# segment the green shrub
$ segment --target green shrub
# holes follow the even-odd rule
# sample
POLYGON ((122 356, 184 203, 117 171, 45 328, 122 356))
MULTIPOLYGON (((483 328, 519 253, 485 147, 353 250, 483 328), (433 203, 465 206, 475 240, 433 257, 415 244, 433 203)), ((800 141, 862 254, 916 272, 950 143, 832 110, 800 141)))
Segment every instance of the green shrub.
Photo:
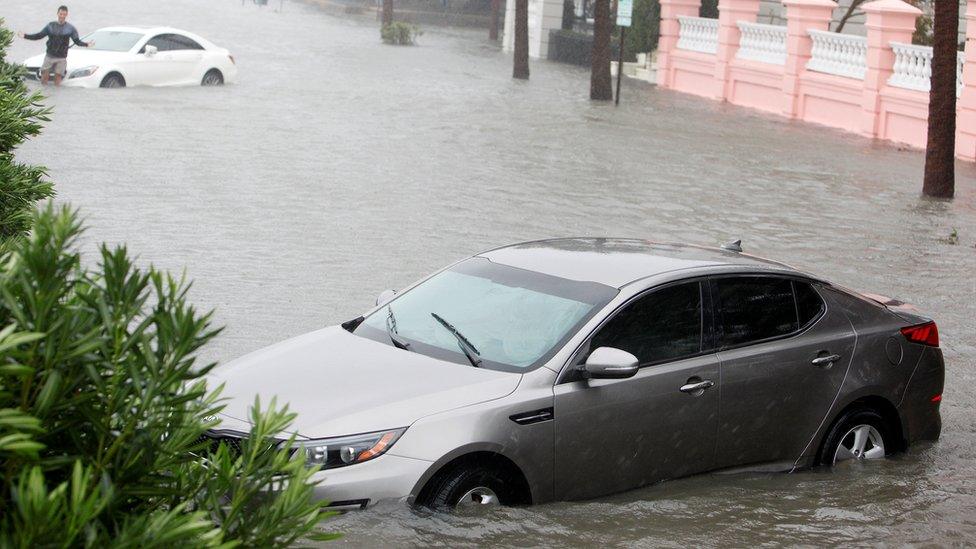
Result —
POLYGON ((660 4, 658 0, 635 0, 632 15, 632 26, 626 30, 624 40, 624 55, 626 61, 634 61, 638 53, 650 52, 656 49, 660 34, 660 4))
POLYGON ((308 534, 323 516, 321 503, 311 501, 313 469, 306 468, 301 455, 290 453, 291 440, 277 440, 295 416, 272 402, 265 410, 257 401, 251 411, 252 432, 238 455, 222 444, 214 451, 199 438, 210 425, 205 419, 221 410, 218 391, 208 391, 204 376, 214 365, 196 365, 196 352, 220 331, 211 327, 211 313, 200 314, 187 302, 188 282, 152 268, 138 269, 124 247, 100 247, 97 269, 82 268, 76 244, 82 229, 75 212, 49 206, 34 219, 32 234, 14 243, 0 265, 0 547, 178 547, 220 546, 283 547, 308 534))
POLYGON ((35 203, 53 195, 53 186, 44 180, 45 168, 16 163, 13 150, 30 137, 38 135, 44 122, 48 121, 49 110, 41 106, 42 96, 37 93, 30 93, 24 82, 25 69, 20 65, 9 63, 6 58, 6 51, 12 41, 13 33, 2 26, 4 20, 0 17, 0 255, 11 242, 27 233, 35 203))
POLYGON ((416 40, 422 33, 417 26, 402 22, 395 22, 384 25, 381 29, 381 37, 384 43, 396 45, 412 45, 416 43, 416 40))

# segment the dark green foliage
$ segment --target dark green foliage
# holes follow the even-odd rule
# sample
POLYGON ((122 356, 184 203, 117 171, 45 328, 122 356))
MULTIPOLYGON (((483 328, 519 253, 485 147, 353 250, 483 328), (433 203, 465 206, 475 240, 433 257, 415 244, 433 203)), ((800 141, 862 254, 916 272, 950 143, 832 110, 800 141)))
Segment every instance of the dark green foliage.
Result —
POLYGON ((211 454, 197 439, 210 425, 203 419, 221 410, 217 392, 205 386, 205 375, 214 365, 196 365, 195 353, 220 331, 211 327, 211 314, 199 314, 187 301, 188 284, 156 269, 138 269, 124 247, 101 247, 96 270, 82 268, 76 242, 82 230, 74 212, 49 206, 35 218, 31 235, 14 243, 0 265, 0 547, 113 547, 284 546, 309 533, 322 516, 321 504, 310 500, 312 470, 290 452, 291 441, 276 440, 295 417, 285 409, 263 409, 257 401, 251 411, 252 433, 237 458, 222 446, 205 462, 195 454, 211 454))
POLYGON ((699 11, 699 16, 706 18, 718 18, 719 14, 718 6, 719 0, 701 0, 699 11))
POLYGON ((660 34, 660 4, 658 0, 635 0, 632 15, 632 26, 626 30, 624 40, 624 56, 626 61, 634 61, 638 53, 650 52, 656 49, 660 34))
POLYGON ((13 33, 2 26, 4 21, 0 17, 0 255, 10 241, 25 234, 30 227, 30 219, 36 202, 54 195, 50 182, 44 181, 45 168, 20 164, 14 159, 14 150, 28 138, 38 135, 44 122, 48 121, 49 109, 41 106, 42 96, 37 93, 30 93, 23 81, 25 70, 22 66, 9 63, 6 58, 6 51, 12 41, 13 33))
POLYGON ((422 33, 417 26, 402 22, 396 21, 389 24, 383 25, 381 29, 381 37, 384 43, 395 45, 411 45, 415 44, 416 40, 422 33))

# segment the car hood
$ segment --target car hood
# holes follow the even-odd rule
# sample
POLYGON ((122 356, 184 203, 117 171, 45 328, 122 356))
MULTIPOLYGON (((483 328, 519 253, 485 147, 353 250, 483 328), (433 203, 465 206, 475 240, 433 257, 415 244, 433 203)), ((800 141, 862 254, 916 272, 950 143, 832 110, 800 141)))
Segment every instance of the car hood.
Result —
MULTIPOLYGON (((67 68, 68 72, 75 69, 92 65, 96 65, 116 62, 123 58, 132 55, 127 52, 119 52, 99 50, 91 50, 80 47, 73 47, 69 49, 67 60, 67 68)), ((41 54, 26 58, 23 64, 27 66, 39 67, 43 64, 44 54, 41 54)))
POLYGON ((522 378, 520 374, 488 370, 440 360, 400 349, 354 335, 339 327, 330 327, 294 338, 255 352, 214 370, 209 374, 208 385, 212 388, 224 383, 223 397, 228 398, 221 427, 247 430, 248 411, 258 395, 264 408, 275 396, 279 405, 287 403, 290 410, 299 414, 289 430, 303 437, 316 438, 346 435, 408 426, 424 416, 503 397, 513 392, 522 378))

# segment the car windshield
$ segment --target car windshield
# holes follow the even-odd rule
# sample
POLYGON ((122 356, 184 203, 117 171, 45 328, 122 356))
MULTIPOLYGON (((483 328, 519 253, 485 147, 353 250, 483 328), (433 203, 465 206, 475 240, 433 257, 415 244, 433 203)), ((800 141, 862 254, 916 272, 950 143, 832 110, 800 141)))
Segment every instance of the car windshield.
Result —
POLYGON ((121 31, 99 30, 82 37, 84 42, 96 42, 91 48, 97 50, 125 52, 130 51, 133 47, 144 35, 140 33, 127 32, 121 31))
POLYGON ((472 364, 459 345, 459 338, 434 315, 449 323, 477 350, 480 367, 508 371, 523 371, 540 365, 551 357, 577 329, 617 293, 615 289, 598 283, 575 281, 494 263, 484 258, 472 258, 434 276, 408 291, 366 318, 353 332, 393 346, 389 327, 391 312, 395 322, 395 338, 407 344, 410 351, 467 365, 472 364))

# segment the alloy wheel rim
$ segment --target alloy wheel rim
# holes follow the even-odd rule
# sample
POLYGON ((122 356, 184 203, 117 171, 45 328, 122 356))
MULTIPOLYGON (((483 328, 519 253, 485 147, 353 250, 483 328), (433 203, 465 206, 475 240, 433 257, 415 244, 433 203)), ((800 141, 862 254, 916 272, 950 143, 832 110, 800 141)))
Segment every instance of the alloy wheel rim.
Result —
POLYGON ((482 506, 498 506, 500 503, 497 494, 488 487, 480 486, 471 489, 459 498, 456 507, 460 508, 464 508, 482 506))
POLYGON ((842 437, 835 452, 833 463, 851 460, 866 460, 883 459, 886 454, 882 435, 873 425, 862 424, 853 427, 842 437))
POLYGON ((219 84, 219 78, 215 73, 210 73, 205 76, 204 83, 205 85, 209 85, 211 86, 219 84))
POLYGON ((117 88, 121 87, 121 84, 118 78, 113 77, 108 80, 105 87, 110 88, 117 88))

